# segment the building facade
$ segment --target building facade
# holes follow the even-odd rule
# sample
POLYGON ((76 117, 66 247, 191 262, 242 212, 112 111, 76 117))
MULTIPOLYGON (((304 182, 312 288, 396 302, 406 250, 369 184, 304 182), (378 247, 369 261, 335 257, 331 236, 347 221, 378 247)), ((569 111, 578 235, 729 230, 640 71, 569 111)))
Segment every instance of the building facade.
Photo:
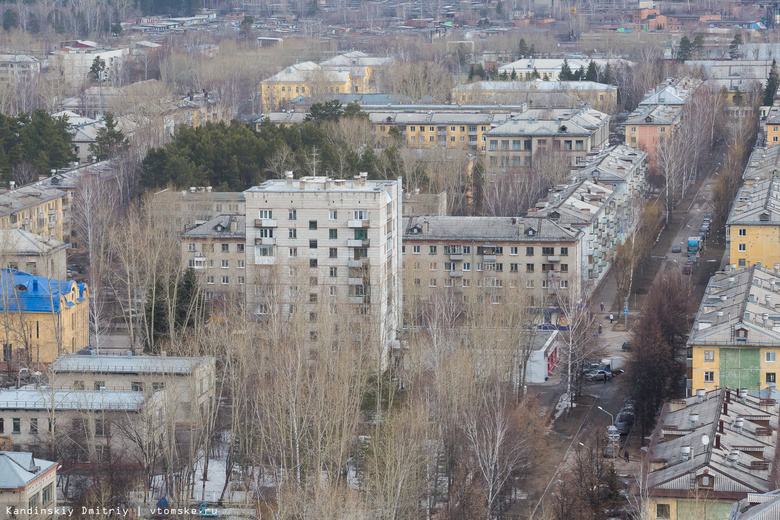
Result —
POLYGON ((63 238, 63 204, 66 193, 58 189, 34 185, 30 185, 10 190, 0 194, 0 227, 10 229, 19 229, 62 242, 63 238))
POLYGON ((285 179, 268 181, 245 192, 247 217, 246 244, 248 270, 247 281, 247 312, 261 320, 274 316, 288 321, 296 312, 307 312, 312 322, 307 335, 317 345, 319 318, 331 313, 349 313, 356 328, 369 329, 364 344, 375 345, 383 367, 389 359, 390 350, 397 345, 396 332, 401 326, 401 241, 402 189, 400 181, 369 181, 365 172, 350 180, 340 180, 323 177, 305 177, 294 180, 292 172, 287 172, 285 179))
POLYGON ((3 514, 4 518, 10 508, 9 517, 24 520, 46 520, 59 517, 59 514, 55 514, 57 506, 57 483, 56 474, 59 463, 35 458, 31 452, 16 452, 0 451, 0 502, 4 507, 3 514), (32 508, 33 514, 27 514, 32 508))
POLYGON ((589 81, 546 81, 539 79, 526 81, 479 81, 456 86, 452 91, 452 99, 461 104, 499 103, 503 104, 521 101, 526 101, 525 94, 541 93, 548 94, 550 101, 549 106, 561 106, 556 103, 557 94, 566 94, 603 112, 611 112, 617 107, 617 90, 616 86, 589 81))
POLYGON ((657 164, 657 149, 662 139, 672 138, 675 130, 681 121, 682 107, 678 105, 651 105, 649 106, 641 106, 631 114, 625 124, 626 137, 625 141, 629 146, 642 149, 648 153, 648 159, 651 165, 657 164))
POLYGON ((729 253, 729 263, 734 264, 738 267, 744 267, 759 264, 766 266, 772 266, 780 263, 780 202, 780 181, 775 174, 770 178, 758 180, 744 185, 738 192, 726 224, 726 234, 729 253))
POLYGON ((25 366, 30 363, 50 363, 62 353, 73 353, 89 345, 89 292, 86 285, 70 281, 59 281, 14 270, 2 268, 0 272, 0 312, 6 317, 0 329, 9 342, 3 344, 3 362, 25 366))
POLYGON ((23 270, 33 275, 62 280, 67 279, 67 254, 68 244, 52 239, 48 239, 20 229, 0 229, 0 267, 16 270, 23 270))
POLYGON ((746 268, 716 273, 710 280, 688 340, 688 387, 690 395, 699 390, 711 390, 724 387, 743 388, 753 391, 769 388, 776 384, 780 370, 780 277, 780 271, 756 265, 746 268))

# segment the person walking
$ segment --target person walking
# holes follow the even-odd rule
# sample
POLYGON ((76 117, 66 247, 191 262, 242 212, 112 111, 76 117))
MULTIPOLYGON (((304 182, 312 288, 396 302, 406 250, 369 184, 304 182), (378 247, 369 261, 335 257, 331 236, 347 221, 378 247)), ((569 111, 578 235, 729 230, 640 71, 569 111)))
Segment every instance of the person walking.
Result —
POLYGON ((630 458, 628 450, 626 450, 624 454, 624 458, 627 463, 630 462, 630 458))
POLYGON ((600 303, 600 308, 602 312, 604 311, 605 307, 603 302, 600 303))
POLYGON ((614 315, 612 314, 609 315, 610 323, 612 324, 614 319, 614 315))

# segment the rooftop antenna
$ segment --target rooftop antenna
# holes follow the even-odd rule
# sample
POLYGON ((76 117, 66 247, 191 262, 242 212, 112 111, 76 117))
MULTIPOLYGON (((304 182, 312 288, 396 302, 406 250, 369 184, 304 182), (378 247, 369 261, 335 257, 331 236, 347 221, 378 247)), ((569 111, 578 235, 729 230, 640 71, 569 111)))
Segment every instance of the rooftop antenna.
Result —
POLYGON ((316 145, 313 147, 312 154, 312 175, 316 177, 317 154, 316 145))

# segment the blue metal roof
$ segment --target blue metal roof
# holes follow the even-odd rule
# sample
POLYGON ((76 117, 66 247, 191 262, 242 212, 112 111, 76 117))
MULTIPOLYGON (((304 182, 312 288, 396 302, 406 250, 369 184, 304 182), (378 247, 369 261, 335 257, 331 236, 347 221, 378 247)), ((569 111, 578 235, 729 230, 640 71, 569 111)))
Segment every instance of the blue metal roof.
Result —
MULTIPOLYGON (((60 281, 37 276, 13 269, 3 268, 0 272, 0 312, 7 311, 34 312, 60 312, 61 296, 70 294, 73 290, 74 284, 78 290, 77 302, 84 301, 84 292, 87 284, 77 284, 73 281, 60 281)), ((74 302, 64 302, 68 306, 74 306, 74 302)))

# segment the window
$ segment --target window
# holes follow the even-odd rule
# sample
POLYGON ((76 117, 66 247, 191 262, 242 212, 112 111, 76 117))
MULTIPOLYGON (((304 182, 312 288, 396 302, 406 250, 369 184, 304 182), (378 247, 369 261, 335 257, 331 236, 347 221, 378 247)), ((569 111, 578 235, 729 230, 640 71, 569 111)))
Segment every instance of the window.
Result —
POLYGON ((746 244, 738 244, 738 251, 741 252, 746 252, 746 244))
POLYGON ((519 264, 515 263, 510 263, 510 272, 518 272, 519 270, 519 264))
POLYGON ((237 268, 242 269, 246 268, 245 267, 245 261, 243 260, 237 260, 237 268))
POLYGON ((143 391, 143 383, 141 382, 131 382, 131 391, 139 391, 139 392, 143 391))
POLYGON ((433 255, 437 254, 437 246, 430 246, 430 254, 433 255))
POLYGON ((53 493, 53 484, 50 484, 44 488, 42 494, 43 505, 45 505, 52 501, 53 493))
POLYGON ((568 272, 568 264, 561 264, 560 267, 560 271, 563 272, 568 272))
POLYGON ((542 272, 545 272, 554 271, 554 264, 544 264, 543 262, 542 267, 542 272))
POLYGON ((526 264, 526 272, 532 273, 533 271, 534 273, 534 264, 530 263, 526 264))
POLYGON ((514 256, 518 255, 518 247, 510 247, 510 255, 514 256))
POLYGON ((468 279, 462 279, 462 287, 470 287, 470 280, 468 279))
POLYGON ((355 211, 354 212, 354 219, 357 220, 368 220, 368 212, 364 210, 357 210, 355 211))
POLYGON ((429 263, 429 270, 437 270, 437 264, 436 262, 433 262, 429 263))
POLYGON ((416 254, 420 254, 420 250, 421 246, 418 245, 414 245, 416 246, 413 246, 413 253, 416 254))
POLYGON ((242 253, 245 251, 245 245, 243 244, 237 244, 237 252, 242 253))
POLYGON ((229 268, 229 260, 222 260, 221 263, 221 269, 222 267, 224 269, 229 268))
POLYGON ((568 281, 566 280, 561 280, 560 283, 560 288, 564 289, 568 288, 568 281))
POLYGON ((776 360, 776 353, 774 352, 766 352, 765 354, 765 358, 766 362, 775 362, 776 360))
POLYGON ((84 381, 78 381, 78 380, 73 382, 73 390, 84 390, 85 388, 84 381))
POLYGON ((656 504, 656 519, 671 519, 671 504, 656 504))
POLYGON ((463 271, 470 271, 470 262, 464 262, 463 265, 463 271))
POLYGON ((297 237, 297 229, 293 228, 290 228, 288 231, 288 238, 292 239, 296 239, 297 237))
POLYGON ((560 250, 560 256, 567 256, 568 254, 568 247, 561 247, 560 250))
POLYGON ((336 248, 329 248, 329 258, 337 258, 337 253, 338 249, 336 248))
POLYGON ((704 361, 707 362, 714 362, 714 354, 715 354, 714 350, 705 350, 704 353, 704 361))
POLYGON ((34 508, 38 505, 39 493, 36 493, 30 497, 28 501, 28 504, 29 508, 34 508))
POLYGON ((773 373, 766 373, 766 383, 776 383, 776 373, 772 372, 773 373))
POLYGON ((317 249, 318 245, 317 240, 309 240, 309 248, 313 249, 317 249))
POLYGON ((36 418, 31 418, 30 421, 30 433, 33 434, 38 434, 38 419, 36 418))
POLYGON ((498 149, 498 141, 496 140, 490 140, 489 145, 489 150, 494 151, 498 149))
POLYGON ((742 237, 746 236, 746 228, 742 228, 738 229, 738 236, 742 237))
POLYGON ((338 230, 336 229, 329 229, 329 239, 337 239, 338 237, 338 230))
POLYGON ((533 289, 535 284, 534 285, 534 280, 527 280, 526 283, 526 288, 533 289))
POLYGON ((317 230, 317 221, 314 221, 310 220, 309 223, 309 230, 317 230))
POLYGON ((262 219, 271 219, 273 218, 272 214, 272 210, 259 210, 259 218, 262 219))
POLYGON ((291 257, 297 257, 298 248, 296 247, 290 247, 288 256, 291 257))
POLYGON ((221 244, 221 251, 224 252, 229 252, 229 244, 221 244))
POLYGON ((196 251, 196 244, 194 243, 189 243, 188 246, 188 251, 196 251))
POLYGON ((534 247, 526 247, 526 256, 534 256, 534 247))
POLYGON ((240 285, 244 285, 245 283, 245 277, 241 276, 238 276, 237 279, 237 283, 240 285))
POLYGON ((229 277, 227 276, 222 276, 221 278, 221 282, 224 286, 225 285, 229 284, 229 277))
POLYGON ((19 418, 13 418, 12 421, 12 433, 15 434, 20 434, 21 432, 21 419, 19 418))
POLYGON ((705 371, 704 374, 704 382, 714 382, 714 371, 705 371))
POLYGON ((4 419, 2 418, 0 418, 0 434, 4 433, 4 419))
POLYGON ((94 388, 97 392, 98 391, 102 389, 105 389, 106 387, 105 381, 95 381, 94 384, 94 388))
POLYGON ((437 285, 437 280, 435 279, 430 279, 429 282, 429 287, 436 287, 437 285))
POLYGON ((554 248, 552 247, 542 247, 542 255, 554 255, 554 248))
POLYGON ((294 209, 289 209, 288 212, 288 219, 291 220, 297 220, 297 211, 294 209))
POLYGON ((315 268, 318 266, 318 262, 317 259, 311 259, 309 260, 310 266, 310 268, 315 268))
POLYGON ((107 436, 109 433, 110 428, 108 423, 107 423, 102 419, 95 419, 95 435, 100 437, 107 436))
POLYGON ((738 266, 741 267, 745 267, 746 265, 746 259, 742 258, 744 259, 738 259, 738 266))
POLYGON ((332 277, 337 277, 337 267, 330 267, 329 270, 329 276, 332 277))

